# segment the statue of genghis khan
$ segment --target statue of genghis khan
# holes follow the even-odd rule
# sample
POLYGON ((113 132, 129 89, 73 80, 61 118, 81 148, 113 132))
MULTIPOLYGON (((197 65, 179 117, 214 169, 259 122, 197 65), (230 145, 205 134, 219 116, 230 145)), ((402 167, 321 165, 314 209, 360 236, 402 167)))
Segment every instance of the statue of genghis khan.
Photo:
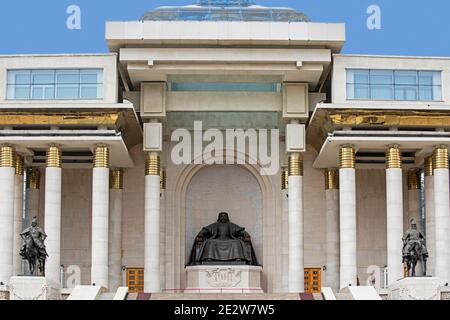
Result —
POLYGON ((414 219, 410 219, 411 227, 407 232, 403 240, 403 261, 406 265, 408 270, 408 277, 416 277, 415 268, 419 260, 422 264, 423 274, 419 276, 426 276, 427 272, 426 263, 429 256, 425 243, 425 238, 422 234, 417 228, 417 225, 414 219))
POLYGON ((195 265, 258 265, 256 255, 252 245, 251 238, 244 228, 230 222, 228 213, 223 212, 219 214, 217 222, 203 228, 197 236, 194 243, 188 265, 192 266, 195 265))
POLYGON ((30 274, 31 276, 38 275, 37 272, 38 269, 41 276, 45 276, 45 263, 48 256, 44 242, 47 237, 45 233, 37 224, 37 219, 35 216, 32 220, 31 226, 23 231, 20 235, 23 240, 23 244, 20 253, 23 259, 28 261, 30 274))

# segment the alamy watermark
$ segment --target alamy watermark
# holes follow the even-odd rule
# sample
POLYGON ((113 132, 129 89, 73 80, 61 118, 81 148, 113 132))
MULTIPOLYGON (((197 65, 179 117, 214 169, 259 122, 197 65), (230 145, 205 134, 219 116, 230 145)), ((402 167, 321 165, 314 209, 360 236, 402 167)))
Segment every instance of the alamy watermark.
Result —
POLYGON ((171 155, 171 160, 175 165, 204 164, 208 165, 219 164, 242 164, 259 165, 261 175, 274 175, 278 173, 279 169, 279 129, 246 129, 228 129, 222 130, 211 128, 203 132, 203 123, 195 120, 194 125, 193 136, 189 130, 183 128, 174 130, 171 136, 171 142, 179 142, 172 148, 171 155))
POLYGON ((80 30, 81 28, 81 8, 77 5, 71 5, 67 7, 66 12, 69 16, 67 17, 66 24, 67 29, 72 30, 80 30))
POLYGON ((369 15, 366 22, 367 28, 370 30, 380 30, 382 26, 381 23, 381 10, 380 6, 376 5, 370 5, 367 9, 366 13, 369 15))

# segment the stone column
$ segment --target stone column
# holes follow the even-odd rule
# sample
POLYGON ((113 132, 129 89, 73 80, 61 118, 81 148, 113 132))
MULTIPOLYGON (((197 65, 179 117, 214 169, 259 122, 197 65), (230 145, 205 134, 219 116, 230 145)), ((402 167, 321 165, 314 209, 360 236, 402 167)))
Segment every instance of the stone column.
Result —
POLYGON ((161 284, 161 288, 164 289, 165 287, 166 271, 166 267, 165 265, 166 261, 165 257, 166 247, 166 226, 165 205, 165 201, 166 179, 166 170, 160 170, 160 264, 161 284))
POLYGON ((340 148, 340 168, 339 172, 340 184, 339 194, 340 208, 340 289, 344 288, 350 285, 355 287, 357 283, 357 247, 356 202, 355 152, 354 148, 350 146, 345 146, 340 148))
POLYGON ((161 291, 160 266, 160 158, 158 153, 152 152, 147 155, 145 169, 146 169, 145 184, 145 254, 144 277, 144 291, 147 293, 157 293, 161 291))
POLYGON ((116 169, 110 171, 110 186, 109 197, 110 201, 109 206, 109 288, 110 291, 115 292, 122 284, 122 222, 123 200, 123 169, 116 169))
POLYGON ((433 157, 431 156, 425 159, 424 171, 425 175, 425 182, 424 180, 425 188, 425 220, 426 242, 427 247, 429 254, 429 258, 427 262, 427 274, 434 276, 435 274, 435 263, 436 255, 435 244, 436 240, 435 235, 435 224, 434 201, 434 188, 433 165, 433 157))
POLYGON ((40 173, 39 168, 28 168, 26 172, 26 186, 25 195, 26 199, 25 204, 25 222, 27 228, 31 225, 31 221, 33 217, 37 217, 39 213, 40 184, 40 173))
POLYGON ((448 149, 444 146, 435 148, 433 157, 434 177, 434 198, 435 220, 435 238, 436 242, 435 247, 436 257, 435 272, 436 276, 440 278, 445 283, 449 281, 449 274, 450 264, 449 253, 450 249, 449 242, 450 223, 449 210, 449 162, 448 149))
POLYGON ((13 243, 14 239, 13 234, 14 204, 14 182, 15 170, 14 163, 15 149, 11 146, 3 145, 0 149, 0 283, 9 284, 10 279, 13 274, 13 243))
POLYGON ((303 200, 303 161, 299 154, 291 154, 289 157, 289 168, 288 172, 289 176, 288 180, 289 188, 289 272, 289 292, 294 293, 300 293, 304 292, 304 242, 303 235, 304 231, 303 200))
POLYGON ((402 263, 402 252, 403 244, 402 240, 403 236, 403 189, 401 152, 397 145, 388 147, 386 154, 386 163, 387 167, 386 172, 386 202, 387 224, 387 255, 388 277, 388 283, 391 284, 404 277, 404 269, 402 263))
POLYGON ((408 179, 408 217, 409 217, 408 221, 411 221, 412 218, 416 221, 418 229, 423 233, 423 226, 421 214, 421 205, 420 200, 421 194, 420 171, 414 170, 410 170, 407 175, 408 179))
POLYGON ((281 253, 282 257, 281 266, 281 276, 282 282, 280 286, 280 292, 288 292, 289 282, 289 231, 289 193, 288 186, 289 174, 287 168, 282 168, 281 178, 282 200, 282 233, 280 237, 281 245, 281 253))
POLYGON ((333 168, 325 170, 325 181, 326 213, 326 242, 327 246, 326 251, 327 255, 326 270, 326 285, 332 288, 336 293, 339 289, 339 253, 340 247, 339 243, 340 239, 339 226, 339 174, 338 169, 333 168))
POLYGON ((109 287, 108 256, 109 214, 109 151, 108 147, 102 145, 95 148, 94 157, 93 179, 92 190, 92 240, 91 263, 91 283, 105 288, 109 287))
POLYGON ((62 173, 61 165, 62 163, 62 156, 59 146, 51 145, 47 152, 47 164, 45 178, 45 227, 44 229, 48 237, 46 241, 47 252, 49 256, 46 265, 46 278, 54 285, 61 286, 61 274, 60 270, 61 262, 60 256, 61 240, 61 217, 62 173))
POLYGON ((24 159, 21 155, 16 155, 15 160, 15 180, 14 203, 14 228, 13 226, 14 233, 13 256, 13 275, 17 276, 23 274, 22 265, 22 258, 19 253, 22 245, 22 239, 20 234, 23 230, 23 218, 24 212, 23 208, 24 190, 24 159))

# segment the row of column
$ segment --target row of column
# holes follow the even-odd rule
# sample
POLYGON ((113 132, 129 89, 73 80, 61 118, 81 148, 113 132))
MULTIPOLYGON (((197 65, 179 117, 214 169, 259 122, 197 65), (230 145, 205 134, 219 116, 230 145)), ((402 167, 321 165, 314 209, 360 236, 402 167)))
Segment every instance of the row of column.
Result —
MULTIPOLYGON (((94 151, 94 160, 92 198, 92 253, 91 282, 106 288, 116 288, 122 285, 121 245, 122 241, 122 206, 123 170, 109 170, 109 149, 105 146, 97 146, 94 151)), ((22 242, 20 235, 24 227, 23 223, 24 219, 23 201, 24 189, 24 165, 23 156, 17 155, 13 146, 1 146, 0 152, 0 282, 8 284, 11 276, 22 274, 22 260, 19 253, 22 242)), ((59 146, 51 145, 47 152, 45 175, 44 229, 47 235, 46 244, 48 259, 46 265, 46 278, 57 285, 61 285, 61 238, 62 160, 61 150, 59 146)), ((27 172, 26 187, 26 221, 38 215, 39 201, 40 174, 38 168, 29 168, 27 172)))
MULTIPOLYGON (((336 289, 357 284, 356 184, 355 179, 355 149, 351 146, 343 146, 340 150, 340 162, 339 175, 337 169, 329 169, 325 171, 326 183, 327 251, 327 284, 336 289)), ((449 278, 450 249, 448 245, 450 238, 448 149, 442 146, 435 148, 433 155, 427 158, 425 162, 425 196, 427 245, 430 256, 428 274, 432 274, 442 279, 444 284, 449 278)), ((386 153, 386 204, 387 226, 387 264, 390 284, 404 277, 404 268, 402 262, 402 252, 403 244, 402 239, 404 235, 402 162, 400 148, 396 145, 388 147, 386 153)), ((408 172, 408 181, 410 218, 414 218, 415 222, 420 222, 420 190, 418 172, 408 172)))
MULTIPOLYGON (((355 150, 353 146, 341 146, 339 156, 340 164, 339 169, 334 168, 325 170, 326 190, 326 226, 327 284, 336 289, 357 285, 357 244, 355 150)), ((446 146, 437 146, 432 155, 426 158, 424 167, 425 175, 425 193, 427 246, 430 255, 428 273, 441 278, 444 283, 449 280, 450 251, 449 178, 449 156, 446 146)), ((401 151, 398 145, 387 146, 386 155, 386 196, 387 260, 389 283, 393 283, 404 277, 404 267, 402 263, 402 254, 404 230, 403 207, 403 180, 401 151)), ((282 178, 283 189, 288 187, 289 245, 288 273, 289 277, 289 292, 300 292, 304 291, 303 268, 304 257, 303 252, 303 163, 299 154, 290 154, 288 173, 284 172, 282 178)), ((420 220, 420 183, 417 171, 408 172, 409 219, 413 218, 418 224, 420 220)))

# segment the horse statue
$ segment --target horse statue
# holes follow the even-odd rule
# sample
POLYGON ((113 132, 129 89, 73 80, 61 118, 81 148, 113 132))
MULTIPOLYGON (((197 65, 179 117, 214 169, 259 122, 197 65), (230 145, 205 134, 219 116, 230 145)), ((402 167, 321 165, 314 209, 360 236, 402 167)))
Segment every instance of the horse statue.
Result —
POLYGON ((408 230, 406 235, 403 239, 403 263, 406 264, 407 269, 408 277, 417 277, 415 270, 418 262, 420 261, 422 266, 423 272, 420 276, 426 276, 427 272, 427 260, 429 256, 425 244, 425 238, 420 231, 417 230, 417 225, 413 219, 411 219, 411 229, 408 230))
POLYGON ((37 226, 37 220, 35 216, 30 227, 26 229, 20 234, 23 240, 23 245, 20 254, 24 260, 28 261, 30 276, 39 276, 37 275, 45 276, 45 263, 48 256, 45 246, 44 242, 47 236, 43 230, 37 226))

